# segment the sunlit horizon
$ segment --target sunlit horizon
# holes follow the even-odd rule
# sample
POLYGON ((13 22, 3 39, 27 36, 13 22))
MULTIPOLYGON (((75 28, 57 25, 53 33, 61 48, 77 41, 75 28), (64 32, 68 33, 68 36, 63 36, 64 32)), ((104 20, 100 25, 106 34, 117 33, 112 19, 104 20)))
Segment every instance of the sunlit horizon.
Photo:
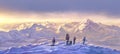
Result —
POLYGON ((97 22, 110 25, 117 25, 118 24, 119 25, 120 24, 120 20, 119 17, 115 17, 117 18, 110 16, 108 16, 104 14, 99 14, 91 13, 93 14, 87 13, 81 13, 73 12, 69 12, 61 13, 63 12, 59 13, 55 12, 47 13, 10 13, 12 14, 8 13, 10 14, 3 12, 5 13, 0 13, 0 25, 9 24, 10 24, 14 23, 12 24, 21 23, 34 22, 32 23, 37 22, 47 22, 45 21, 54 22, 80 22, 81 20, 90 19, 96 22, 97 22))

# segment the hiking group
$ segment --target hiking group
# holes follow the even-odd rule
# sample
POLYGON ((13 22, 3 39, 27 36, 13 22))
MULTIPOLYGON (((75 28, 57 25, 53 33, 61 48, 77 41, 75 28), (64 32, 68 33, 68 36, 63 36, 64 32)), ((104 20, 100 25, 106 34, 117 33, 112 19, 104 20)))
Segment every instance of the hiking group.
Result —
MULTIPOLYGON (((72 45, 73 43, 73 46, 76 42, 76 37, 73 37, 73 41, 70 40, 70 38, 69 34, 66 34, 65 41, 66 39, 66 45, 72 45)), ((55 46, 56 39, 54 38, 56 37, 53 37, 52 42, 52 46, 55 46)), ((85 36, 82 40, 82 44, 85 45, 86 39, 86 38, 85 36)))

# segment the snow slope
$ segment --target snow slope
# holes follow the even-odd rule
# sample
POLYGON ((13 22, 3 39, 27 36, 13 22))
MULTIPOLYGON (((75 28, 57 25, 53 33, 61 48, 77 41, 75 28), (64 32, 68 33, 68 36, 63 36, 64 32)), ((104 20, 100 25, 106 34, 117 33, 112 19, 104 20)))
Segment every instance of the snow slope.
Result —
POLYGON ((1 51, 0 54, 120 54, 120 51, 110 49, 106 48, 99 47, 97 46, 83 45, 79 44, 67 46, 63 44, 59 44, 56 46, 42 45, 30 45, 17 48, 13 47, 15 48, 8 49, 4 51, 1 51))

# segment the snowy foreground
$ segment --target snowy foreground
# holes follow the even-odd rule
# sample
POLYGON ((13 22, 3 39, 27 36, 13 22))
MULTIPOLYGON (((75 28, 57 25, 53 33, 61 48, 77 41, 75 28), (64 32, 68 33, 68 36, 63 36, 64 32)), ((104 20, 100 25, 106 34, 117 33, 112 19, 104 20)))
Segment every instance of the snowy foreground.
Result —
POLYGON ((66 46, 67 45, 61 44, 59 44, 55 46, 45 45, 36 45, 32 46, 32 45, 25 46, 18 48, 14 48, 16 47, 3 51, 1 51, 0 54, 120 54, 120 51, 110 49, 96 46, 84 45, 79 44, 66 46))

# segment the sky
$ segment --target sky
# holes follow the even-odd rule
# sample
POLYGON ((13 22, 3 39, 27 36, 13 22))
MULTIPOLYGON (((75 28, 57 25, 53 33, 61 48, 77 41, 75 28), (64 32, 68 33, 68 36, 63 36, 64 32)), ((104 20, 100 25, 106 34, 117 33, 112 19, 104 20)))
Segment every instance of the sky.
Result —
POLYGON ((65 21, 77 21, 88 18, 93 19, 91 20, 96 21, 109 24, 120 23, 119 20, 120 22, 120 9, 119 4, 120 6, 120 0, 0 0, 0 23, 2 24, 11 23, 28 22, 32 22, 47 21, 51 21, 60 22, 64 20, 65 21))

